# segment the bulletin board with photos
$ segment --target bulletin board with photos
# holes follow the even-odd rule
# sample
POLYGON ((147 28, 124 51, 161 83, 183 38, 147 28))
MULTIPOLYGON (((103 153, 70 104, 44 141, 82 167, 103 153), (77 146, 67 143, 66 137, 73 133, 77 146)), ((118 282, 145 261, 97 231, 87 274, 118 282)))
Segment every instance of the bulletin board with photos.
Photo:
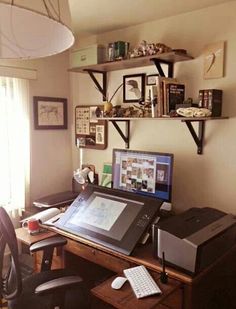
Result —
POLYGON ((75 107, 75 135, 76 143, 77 147, 95 149, 102 150, 107 148, 107 120, 101 120, 96 117, 96 113, 98 108, 102 110, 104 106, 96 105, 80 105, 75 107))

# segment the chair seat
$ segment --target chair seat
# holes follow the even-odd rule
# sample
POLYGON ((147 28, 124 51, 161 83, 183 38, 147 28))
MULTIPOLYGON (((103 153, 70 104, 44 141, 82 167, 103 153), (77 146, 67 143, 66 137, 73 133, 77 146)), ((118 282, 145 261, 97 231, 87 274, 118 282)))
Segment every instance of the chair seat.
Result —
MULTIPOLYGON (((35 294, 34 293, 36 287, 45 282, 61 277, 75 275, 79 275, 74 272, 68 270, 62 269, 57 270, 52 270, 34 274, 31 276, 23 280, 23 288, 20 297, 15 300, 8 302, 8 309, 51 309, 49 305, 53 296, 53 295, 40 296, 35 294)), ((89 297, 86 289, 85 289, 83 285, 79 287, 68 289, 66 289, 66 293, 65 300, 66 308, 71 309, 82 309, 89 308, 89 297)), ((58 291, 57 293, 54 295, 58 295, 58 291)))

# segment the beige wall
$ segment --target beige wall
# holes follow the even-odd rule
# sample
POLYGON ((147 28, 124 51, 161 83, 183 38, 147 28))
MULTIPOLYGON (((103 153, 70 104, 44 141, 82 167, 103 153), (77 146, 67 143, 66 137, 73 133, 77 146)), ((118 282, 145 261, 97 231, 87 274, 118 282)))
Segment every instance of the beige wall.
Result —
MULTIPOLYGON (((72 168, 71 145, 71 133, 72 111, 72 106, 70 98, 70 91, 68 67, 68 52, 34 61, 38 72, 38 79, 35 81, 30 81, 30 97, 37 96, 43 96, 67 98, 68 100, 68 130, 39 130, 31 129, 31 201, 39 197, 71 189, 72 168)), ((31 117, 33 117, 33 112, 31 108, 31 117)))
POLYGON ((1 60, 0 65, 8 65, 10 66, 34 69, 37 71, 37 80, 29 80, 30 86, 30 115, 31 137, 31 162, 30 185, 30 198, 31 204, 35 199, 49 194, 71 189, 72 168, 71 149, 71 133, 72 107, 70 99, 70 91, 68 67, 68 51, 58 55, 31 61, 5 61, 1 60), (33 96, 39 96, 60 97, 68 99, 68 113, 69 117, 67 130, 35 130, 33 126, 33 96))
MULTIPOLYGON (((196 59, 175 65, 175 76, 180 81, 186 83, 186 95, 197 99, 199 89, 216 88, 224 90, 223 108, 223 115, 230 116, 229 120, 208 121, 206 125, 204 155, 196 155, 196 147, 185 125, 178 121, 139 120, 131 122, 131 134, 130 149, 169 152, 173 152, 175 157, 173 187, 173 205, 175 210, 179 211, 195 206, 201 207, 206 206, 213 207, 235 213, 236 193, 235 189, 236 169, 236 145, 235 140, 236 124, 235 120, 236 108, 236 86, 235 82, 236 62, 235 58, 236 52, 236 21, 235 17, 236 1, 225 4, 161 20, 100 35, 96 38, 98 43, 106 43, 118 40, 125 40, 130 42, 133 47, 143 39, 149 42, 162 42, 174 48, 185 48, 196 59), (222 40, 226 41, 225 77, 220 79, 203 80, 203 60, 201 53, 206 44, 216 42, 222 40)), ((88 76, 81 74, 71 73, 71 89, 73 105, 84 104, 101 104, 101 97, 95 89, 88 76)), ((124 148, 124 143, 110 123, 109 126, 109 146, 105 151, 89 150, 84 151, 84 163, 95 164, 100 174, 103 162, 111 161, 112 148, 124 148)), ((109 73, 109 92, 116 88, 122 80, 123 75, 140 72, 145 73, 156 73, 155 66, 140 68, 109 73)), ((77 168, 79 163, 78 151, 73 144, 73 169, 77 168)), ((94 37, 87 40, 90 44, 94 41, 94 37)), ((118 95, 115 100, 121 99, 118 95)))

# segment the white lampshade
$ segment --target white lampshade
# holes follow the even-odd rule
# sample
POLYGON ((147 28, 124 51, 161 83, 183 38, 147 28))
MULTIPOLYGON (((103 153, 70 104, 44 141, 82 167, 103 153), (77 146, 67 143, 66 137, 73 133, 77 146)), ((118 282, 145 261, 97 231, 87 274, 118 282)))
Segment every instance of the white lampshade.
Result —
POLYGON ((8 0, 2 1, 0 0, 0 58, 11 59, 21 58, 25 59, 32 58, 38 58, 48 56, 62 52, 72 46, 74 42, 74 37, 71 28, 71 19, 69 7, 67 0, 8 0))

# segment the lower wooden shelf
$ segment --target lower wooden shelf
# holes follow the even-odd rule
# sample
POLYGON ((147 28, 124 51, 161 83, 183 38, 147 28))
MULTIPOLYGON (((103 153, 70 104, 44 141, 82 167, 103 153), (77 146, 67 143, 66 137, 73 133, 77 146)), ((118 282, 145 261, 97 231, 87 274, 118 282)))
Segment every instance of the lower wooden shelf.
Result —
POLYGON ((161 120, 172 121, 180 121, 185 123, 197 147, 197 154, 202 154, 203 152, 204 140, 205 126, 205 122, 207 121, 214 120, 222 120, 230 118, 226 116, 221 116, 223 117, 166 117, 150 118, 146 117, 142 118, 105 118, 98 118, 100 119, 110 121, 114 126, 121 137, 124 140, 125 144, 125 148, 129 149, 130 135, 130 121, 147 120, 153 120, 157 121, 161 120), (118 124, 120 122, 124 122, 125 124, 125 132, 122 131, 118 124), (198 123, 198 132, 196 132, 192 124, 193 122, 198 123))

